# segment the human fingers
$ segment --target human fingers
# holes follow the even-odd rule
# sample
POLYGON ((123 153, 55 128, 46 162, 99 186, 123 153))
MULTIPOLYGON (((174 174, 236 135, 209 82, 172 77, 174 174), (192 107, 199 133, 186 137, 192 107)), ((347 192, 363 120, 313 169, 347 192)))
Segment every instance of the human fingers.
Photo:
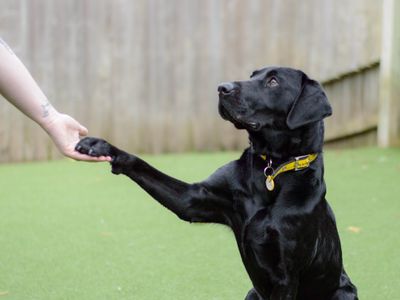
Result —
POLYGON ((80 153, 74 150, 64 153, 64 155, 75 160, 81 161, 94 162, 109 162, 113 159, 111 157, 105 156, 95 157, 80 153))

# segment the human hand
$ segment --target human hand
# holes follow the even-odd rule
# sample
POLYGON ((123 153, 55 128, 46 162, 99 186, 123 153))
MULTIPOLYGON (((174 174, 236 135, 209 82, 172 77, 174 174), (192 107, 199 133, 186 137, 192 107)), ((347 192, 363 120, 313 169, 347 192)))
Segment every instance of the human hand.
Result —
POLYGON ((94 157, 77 152, 75 149, 76 144, 80 141, 80 138, 85 136, 88 134, 88 130, 78 122, 74 119, 68 115, 56 112, 47 123, 43 125, 44 128, 52 139, 54 143, 62 154, 73 159, 83 161, 101 162, 106 161, 111 161, 111 157, 102 156, 98 157, 94 157))

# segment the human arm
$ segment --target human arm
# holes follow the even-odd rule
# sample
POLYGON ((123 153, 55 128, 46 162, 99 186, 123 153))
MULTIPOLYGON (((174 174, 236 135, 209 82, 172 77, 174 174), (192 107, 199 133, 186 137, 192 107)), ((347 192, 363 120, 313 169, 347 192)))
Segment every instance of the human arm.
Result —
POLYGON ((103 157, 91 157, 80 153, 74 150, 75 145, 79 142, 81 136, 87 136, 87 129, 71 117, 67 115, 60 113, 52 106, 29 72, 7 44, 0 38, 0 93, 11 103, 27 116, 41 126, 49 135, 61 153, 76 160, 97 161, 109 161, 111 158, 103 157))

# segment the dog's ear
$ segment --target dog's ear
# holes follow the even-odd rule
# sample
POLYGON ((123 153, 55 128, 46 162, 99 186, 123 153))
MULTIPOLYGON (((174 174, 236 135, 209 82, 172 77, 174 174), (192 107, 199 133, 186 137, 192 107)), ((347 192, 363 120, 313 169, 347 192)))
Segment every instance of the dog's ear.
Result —
POLYGON ((298 96, 295 100, 291 108, 287 117, 286 122, 287 126, 292 130, 303 126, 311 123, 319 121, 332 114, 332 109, 328 101, 327 97, 320 84, 316 81, 310 79, 304 74, 303 74, 301 91, 298 96))

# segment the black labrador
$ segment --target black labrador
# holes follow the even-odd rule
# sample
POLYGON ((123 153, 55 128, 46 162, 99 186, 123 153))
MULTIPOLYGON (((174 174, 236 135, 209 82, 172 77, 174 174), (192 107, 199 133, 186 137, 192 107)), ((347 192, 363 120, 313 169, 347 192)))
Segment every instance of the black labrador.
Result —
POLYGON ((331 107, 323 90, 317 82, 308 78, 303 72, 291 68, 269 67, 254 71, 249 80, 220 84, 219 89, 219 114, 238 128, 248 130, 250 147, 244 151, 240 158, 221 167, 207 179, 199 183, 189 184, 164 174, 137 157, 120 150, 103 140, 89 137, 80 141, 76 148, 79 152, 93 156, 112 156, 112 173, 125 174, 137 183, 155 199, 182 219, 189 222, 207 222, 224 224, 231 228, 235 236, 242 260, 254 286, 244 299, 251 300, 301 299, 306 300, 357 299, 357 291, 344 270, 340 242, 333 212, 325 198, 326 190, 322 150, 324 135, 323 119, 331 114, 331 107))

